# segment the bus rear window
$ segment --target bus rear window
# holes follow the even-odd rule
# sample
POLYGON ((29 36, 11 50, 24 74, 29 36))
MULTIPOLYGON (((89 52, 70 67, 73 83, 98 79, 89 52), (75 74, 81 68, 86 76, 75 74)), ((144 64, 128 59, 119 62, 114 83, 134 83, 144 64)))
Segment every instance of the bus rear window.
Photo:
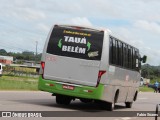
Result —
POLYGON ((52 32, 50 37, 47 49, 47 53, 53 54, 56 55, 71 57, 83 59, 92 60, 100 60, 101 58, 102 49, 104 32, 90 31, 86 30, 76 29, 61 27, 55 27, 52 32))

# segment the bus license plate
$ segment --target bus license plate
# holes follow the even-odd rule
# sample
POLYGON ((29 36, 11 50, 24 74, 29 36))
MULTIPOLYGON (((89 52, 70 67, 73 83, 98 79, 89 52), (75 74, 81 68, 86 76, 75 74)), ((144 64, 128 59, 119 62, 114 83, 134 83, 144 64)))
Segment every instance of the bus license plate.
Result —
POLYGON ((74 86, 64 85, 63 84, 63 89, 74 90, 74 86))

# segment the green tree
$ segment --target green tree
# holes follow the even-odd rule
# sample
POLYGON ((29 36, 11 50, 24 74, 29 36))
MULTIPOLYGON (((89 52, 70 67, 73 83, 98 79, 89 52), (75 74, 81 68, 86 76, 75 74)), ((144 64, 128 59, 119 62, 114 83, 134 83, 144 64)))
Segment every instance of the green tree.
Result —
POLYGON ((7 51, 4 49, 0 49, 0 55, 2 55, 6 56, 7 55, 7 51))

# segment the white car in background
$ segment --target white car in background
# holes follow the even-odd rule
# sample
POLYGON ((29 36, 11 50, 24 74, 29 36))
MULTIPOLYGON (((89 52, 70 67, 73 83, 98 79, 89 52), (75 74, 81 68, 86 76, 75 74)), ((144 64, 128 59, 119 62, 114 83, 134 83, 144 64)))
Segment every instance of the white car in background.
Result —
POLYGON ((2 63, 0 63, 0 76, 2 76, 2 71, 3 71, 2 67, 2 63))

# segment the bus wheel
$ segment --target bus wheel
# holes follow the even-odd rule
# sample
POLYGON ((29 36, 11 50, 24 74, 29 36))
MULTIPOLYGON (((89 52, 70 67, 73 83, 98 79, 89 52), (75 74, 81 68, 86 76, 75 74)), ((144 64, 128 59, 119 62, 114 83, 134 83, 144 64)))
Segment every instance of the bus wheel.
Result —
POLYGON ((61 95, 57 95, 56 98, 56 103, 59 104, 69 105, 72 99, 70 97, 61 95))
POLYGON ((100 103, 102 109, 110 111, 113 111, 114 109, 115 104, 113 103, 106 102, 104 101, 101 101, 97 103, 100 103))
POLYGON ((126 108, 131 108, 132 107, 132 103, 134 102, 125 102, 126 108))
POLYGON ((119 94, 119 90, 117 90, 115 96, 114 95, 114 99, 113 103, 107 103, 107 110, 112 111, 115 109, 115 103, 117 102, 119 94))
POLYGON ((107 110, 109 111, 113 111, 115 107, 115 103, 107 103, 107 110))

